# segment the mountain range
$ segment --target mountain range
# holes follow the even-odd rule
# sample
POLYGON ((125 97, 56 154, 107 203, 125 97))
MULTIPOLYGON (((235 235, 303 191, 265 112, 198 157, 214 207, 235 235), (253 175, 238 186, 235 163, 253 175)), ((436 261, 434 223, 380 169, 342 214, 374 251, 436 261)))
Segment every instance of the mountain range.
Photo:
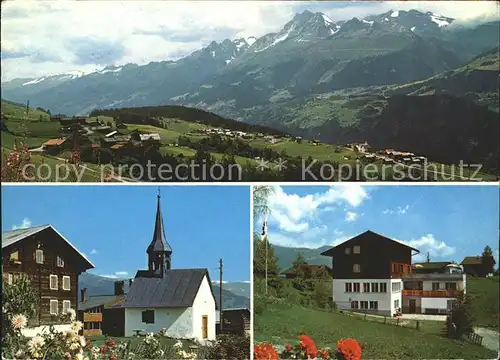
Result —
POLYGON ((97 108, 152 106, 169 104, 195 107, 237 120, 271 127, 293 134, 335 143, 369 140, 383 147, 401 147, 443 161, 454 162, 459 159, 483 163, 494 157, 498 141, 489 137, 498 130, 498 69, 499 21, 462 26, 452 18, 430 12, 411 11, 390 11, 386 13, 341 21, 332 21, 326 14, 306 11, 296 15, 277 32, 254 38, 227 39, 221 42, 214 42, 177 61, 152 62, 146 65, 127 64, 122 66, 111 65, 103 69, 86 74, 76 72, 33 79, 16 79, 2 84, 2 98, 10 100, 50 109, 51 113, 86 114, 97 108), (458 143, 449 144, 436 135, 445 134, 457 124, 458 143), (419 126, 424 139, 435 137, 435 145, 419 140, 408 130, 419 126), (470 147, 480 143, 475 155, 470 154, 470 147), (467 116, 457 120, 453 116, 460 115, 459 108, 467 116), (403 106, 416 110, 402 113, 403 106), (444 152, 440 159, 434 157, 444 152))
MULTIPOLYGON (((79 289, 86 288, 86 292, 87 296, 107 295, 112 295, 114 292, 114 282, 120 280, 124 280, 124 289, 127 294, 129 286, 128 279, 122 279, 105 277, 85 272, 79 276, 79 289)), ((250 283, 246 282, 229 282, 227 283, 223 283, 223 298, 224 308, 250 308, 250 283)), ((220 288, 218 283, 213 283, 212 286, 216 299, 216 303, 219 304, 219 294, 220 288)))

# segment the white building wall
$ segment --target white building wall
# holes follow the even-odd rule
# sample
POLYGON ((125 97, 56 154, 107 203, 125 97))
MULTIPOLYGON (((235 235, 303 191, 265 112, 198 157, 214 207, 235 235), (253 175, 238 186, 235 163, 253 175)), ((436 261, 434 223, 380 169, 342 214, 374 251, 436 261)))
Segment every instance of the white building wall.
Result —
POLYGON ((208 278, 205 276, 201 284, 193 304, 193 318, 194 336, 198 341, 202 342, 204 341, 202 331, 202 318, 204 315, 208 317, 208 337, 206 340, 216 340, 216 303, 209 284, 208 278))
POLYGON ((186 308, 125 308, 125 337, 134 336, 133 330, 143 330, 148 333, 157 333, 163 328, 167 328, 167 336, 174 338, 190 339, 194 338, 193 325, 193 309, 190 307, 186 308), (150 324, 142 322, 142 312, 146 310, 155 310, 154 323, 150 324))
POLYGON ((401 282, 401 279, 333 279, 333 300, 339 309, 346 310, 351 310, 351 301, 378 301, 378 311, 390 315, 394 314, 395 310, 394 304, 394 300, 399 300, 399 306, 402 307, 401 291, 399 291, 392 293, 392 282, 401 282), (387 293, 375 292, 364 292, 363 283, 373 283, 379 283, 379 291, 380 289, 380 283, 387 283, 387 293), (345 292, 345 283, 360 283, 360 292, 345 292))
POLYGON ((426 309, 447 309, 447 302, 448 300, 452 300, 452 298, 422 298, 421 301, 421 313, 425 313, 426 309))

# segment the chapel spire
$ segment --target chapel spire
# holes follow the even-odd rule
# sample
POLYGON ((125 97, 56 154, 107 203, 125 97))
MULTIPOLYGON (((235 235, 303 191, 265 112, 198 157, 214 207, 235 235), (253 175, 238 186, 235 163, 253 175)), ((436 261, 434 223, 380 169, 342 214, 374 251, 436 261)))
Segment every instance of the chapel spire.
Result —
POLYGON ((149 269, 152 272, 157 275, 162 275, 165 271, 171 269, 171 261, 172 249, 167 240, 164 228, 160 200, 161 198, 160 193, 160 189, 158 188, 156 217, 153 238, 147 249, 149 269))

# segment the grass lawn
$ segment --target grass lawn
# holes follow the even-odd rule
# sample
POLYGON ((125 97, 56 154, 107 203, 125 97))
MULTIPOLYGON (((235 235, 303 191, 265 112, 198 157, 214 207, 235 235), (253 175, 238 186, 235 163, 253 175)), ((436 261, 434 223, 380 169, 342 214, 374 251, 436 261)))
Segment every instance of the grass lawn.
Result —
POLYGON ((499 332, 499 317, 500 311, 499 296, 500 286, 499 276, 495 276, 490 278, 478 278, 467 276, 467 291, 472 299, 472 309, 476 325, 491 328, 499 332))
POLYGON ((326 347, 335 348, 336 342, 342 338, 354 338, 362 345, 362 359, 434 359, 438 358, 443 359, 457 358, 466 359, 481 359, 496 358, 496 353, 480 346, 446 338, 431 332, 421 331, 400 326, 386 325, 336 313, 316 310, 294 305, 269 304, 263 313, 254 317, 254 342, 270 342, 276 345, 295 344, 300 333, 307 333, 316 343, 318 347, 326 347))

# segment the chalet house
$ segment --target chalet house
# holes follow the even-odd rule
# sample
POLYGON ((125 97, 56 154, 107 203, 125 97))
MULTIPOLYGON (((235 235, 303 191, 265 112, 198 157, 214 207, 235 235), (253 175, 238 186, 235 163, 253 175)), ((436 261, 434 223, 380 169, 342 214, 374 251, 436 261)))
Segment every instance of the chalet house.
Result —
POLYGON ((240 335, 249 335, 250 331, 250 310, 247 308, 227 308, 223 310, 223 319, 224 325, 221 329, 220 322, 220 310, 216 311, 216 330, 217 334, 224 333, 228 333, 240 335))
POLYGON ((86 293, 86 288, 81 289, 81 293, 80 302, 78 308, 78 319, 83 322, 83 336, 94 336, 106 334, 107 336, 124 337, 125 310, 121 306, 125 300, 124 285, 124 280, 115 282, 114 294, 110 295, 99 295, 88 297, 86 293))
POLYGON ((466 281, 465 276, 457 264, 437 265, 433 266, 427 265, 429 269, 422 271, 425 267, 421 264, 416 264, 412 267, 411 257, 420 251, 405 244, 370 231, 365 232, 322 253, 322 255, 332 257, 332 269, 335 275, 333 281, 333 299, 339 308, 346 310, 369 312, 392 316, 398 309, 405 313, 420 313, 433 314, 446 313, 452 308, 458 291, 465 290, 466 281))
MULTIPOLYGON (((464 272, 469 275, 479 277, 485 277, 489 275, 485 272, 483 267, 482 264, 482 257, 480 256, 466 256, 461 263, 464 269, 464 272)), ((493 264, 495 265, 496 264, 495 260, 493 260, 493 264)))
POLYGON ((168 337, 183 339, 194 339, 200 342, 216 339, 216 304, 208 269, 172 269, 172 249, 166 239, 160 205, 160 197, 158 194, 156 219, 153 238, 146 251, 148 258, 148 270, 138 270, 130 288, 121 307, 125 309, 125 317, 124 330, 125 336, 131 336, 138 332, 157 332, 165 328, 168 337))
POLYGON ((79 275, 89 269, 94 268, 94 265, 51 225, 45 225, 28 228, 2 232, 2 271, 4 279, 9 285, 22 274, 27 275, 38 293, 39 303, 37 319, 31 322, 30 326, 42 326, 55 323, 59 323, 57 317, 71 308, 77 311, 78 297, 78 279, 79 275))
POLYGON ((42 144, 42 147, 44 151, 51 152, 59 152, 66 148, 66 146, 68 143, 65 138, 57 138, 55 139, 51 139, 42 144))
MULTIPOLYGON (((312 278, 318 278, 326 276, 333 276, 332 269, 325 265, 312 265, 306 264, 304 265, 305 269, 304 270, 310 273, 312 278)), ((297 277, 297 269, 293 267, 292 267, 281 272, 280 276, 289 279, 293 279, 297 277)))

